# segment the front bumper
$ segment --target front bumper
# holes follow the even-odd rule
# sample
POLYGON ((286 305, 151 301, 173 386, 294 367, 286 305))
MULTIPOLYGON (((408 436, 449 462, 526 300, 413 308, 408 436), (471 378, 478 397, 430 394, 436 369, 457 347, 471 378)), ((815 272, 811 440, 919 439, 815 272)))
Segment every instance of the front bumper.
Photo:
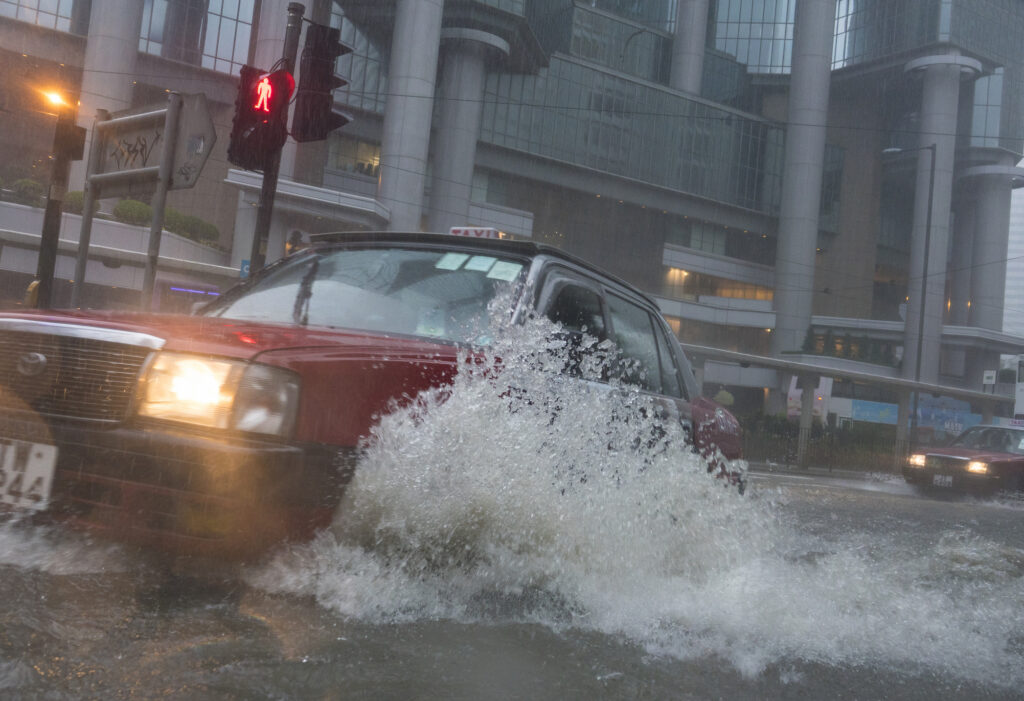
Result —
POLYGON ((905 464, 902 469, 903 477, 907 483, 925 487, 977 493, 991 492, 1004 488, 1002 476, 997 473, 979 474, 969 472, 965 469, 946 469, 930 467, 913 467, 905 464))
POLYGON ((0 437, 56 445, 58 452, 49 505, 41 517, 61 520, 116 541, 178 555, 241 559, 256 556, 285 541, 309 539, 319 529, 328 525, 354 471, 355 451, 329 446, 274 442, 210 434, 152 424, 131 424, 113 428, 0 415, 0 437))

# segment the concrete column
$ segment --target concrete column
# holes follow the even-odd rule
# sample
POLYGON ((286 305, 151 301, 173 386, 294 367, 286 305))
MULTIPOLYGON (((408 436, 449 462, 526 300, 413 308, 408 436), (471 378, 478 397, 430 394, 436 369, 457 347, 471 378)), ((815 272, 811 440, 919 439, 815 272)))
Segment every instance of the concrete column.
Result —
POLYGON ((208 9, 209 0, 169 0, 167 7, 161 56, 168 58, 194 64, 200 64, 202 48, 199 43, 202 35, 202 29, 208 9))
POLYGON ((390 231, 420 231, 423 203, 443 9, 443 0, 398 0, 388 75, 388 93, 386 101, 382 136, 379 198, 390 211, 390 231))
POLYGON ((675 89, 692 93, 699 94, 701 90, 709 5, 709 0, 678 0, 670 75, 670 86, 675 89))
POLYGON ((962 193, 956 209, 952 247, 952 258, 950 277, 950 308, 949 321, 953 326, 966 326, 968 322, 969 302, 971 295, 972 260, 973 254, 976 211, 977 207, 973 190, 966 196, 962 193))
POLYGON ((981 328, 1002 331, 1011 198, 1011 183, 1009 177, 989 176, 979 179, 977 191, 976 225, 973 246, 969 324, 981 328))
POLYGON ((464 29, 446 29, 442 34, 445 41, 440 91, 441 104, 435 145, 433 152, 429 224, 430 231, 444 232, 455 226, 467 224, 477 141, 480 133, 486 72, 487 54, 491 51, 508 53, 508 45, 497 37, 477 31, 464 29))
POLYGON ((980 71, 980 62, 955 54, 923 57, 910 62, 905 71, 923 71, 923 91, 918 164, 915 191, 914 220, 911 246, 907 314, 904 334, 903 377, 936 383, 938 378, 943 313, 945 305, 945 289, 959 92, 962 76, 975 74, 980 71), (921 294, 922 275, 926 276, 924 301, 921 294), (925 248, 928 252, 925 271, 925 248), (922 308, 924 317, 920 331, 922 308), (916 363, 920 354, 920 369, 916 363))
POLYGON ((811 317, 814 285, 815 259, 829 97, 832 42, 835 12, 835 0, 797 0, 792 75, 790 81, 782 194, 775 271, 776 286, 774 298, 776 325, 772 338, 773 355, 801 348, 811 317))
MULTIPOLYGON (((112 112, 131 107, 135 69, 141 30, 143 3, 118 0, 92 0, 78 113, 78 124, 88 129, 85 153, 89 152, 93 122, 97 109, 105 109, 112 112)), ((69 184, 71 190, 83 190, 87 163, 84 159, 72 163, 69 184)))
POLYGON ((813 410, 815 395, 820 377, 812 375, 801 375, 798 384, 801 390, 801 411, 799 419, 799 427, 797 453, 797 465, 801 468, 808 468, 808 451, 813 421, 813 410))

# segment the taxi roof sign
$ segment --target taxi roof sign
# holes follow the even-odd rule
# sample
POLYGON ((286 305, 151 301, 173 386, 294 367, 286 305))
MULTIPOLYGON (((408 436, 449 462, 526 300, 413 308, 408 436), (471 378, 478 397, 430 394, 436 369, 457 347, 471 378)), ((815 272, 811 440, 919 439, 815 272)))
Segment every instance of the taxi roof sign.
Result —
POLYGON ((451 227, 449 231, 450 235, 463 236, 473 238, 502 239, 508 235, 492 227, 451 227))

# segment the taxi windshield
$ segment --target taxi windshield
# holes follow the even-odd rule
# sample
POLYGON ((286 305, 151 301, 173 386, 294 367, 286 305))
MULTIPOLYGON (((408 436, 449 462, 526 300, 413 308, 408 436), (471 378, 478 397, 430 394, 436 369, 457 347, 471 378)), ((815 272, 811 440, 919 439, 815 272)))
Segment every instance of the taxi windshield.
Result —
POLYGON ((952 442, 951 446, 997 452, 1009 453, 1024 455, 1024 431, 995 427, 972 427, 961 434, 952 442))
POLYGON ((430 248, 385 247, 347 248, 313 249, 279 263, 252 284, 240 287, 201 311, 201 315, 263 322, 308 325, 420 336, 458 342, 479 342, 488 334, 488 305, 501 290, 513 290, 523 275, 526 261, 466 250, 430 248))

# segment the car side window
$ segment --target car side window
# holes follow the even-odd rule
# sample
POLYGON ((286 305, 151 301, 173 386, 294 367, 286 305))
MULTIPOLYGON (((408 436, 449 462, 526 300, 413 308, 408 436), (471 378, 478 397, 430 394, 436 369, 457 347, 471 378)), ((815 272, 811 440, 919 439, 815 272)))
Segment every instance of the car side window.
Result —
POLYGON ((552 321, 560 325, 570 332, 579 333, 586 333, 599 339, 607 337, 599 293, 581 285, 566 284, 557 293, 546 310, 546 316, 552 321))
POLYGON ((611 293, 607 298, 613 333, 612 338, 621 352, 618 371, 620 379, 624 382, 635 385, 652 392, 661 393, 663 385, 661 365, 653 320, 646 309, 611 293))

